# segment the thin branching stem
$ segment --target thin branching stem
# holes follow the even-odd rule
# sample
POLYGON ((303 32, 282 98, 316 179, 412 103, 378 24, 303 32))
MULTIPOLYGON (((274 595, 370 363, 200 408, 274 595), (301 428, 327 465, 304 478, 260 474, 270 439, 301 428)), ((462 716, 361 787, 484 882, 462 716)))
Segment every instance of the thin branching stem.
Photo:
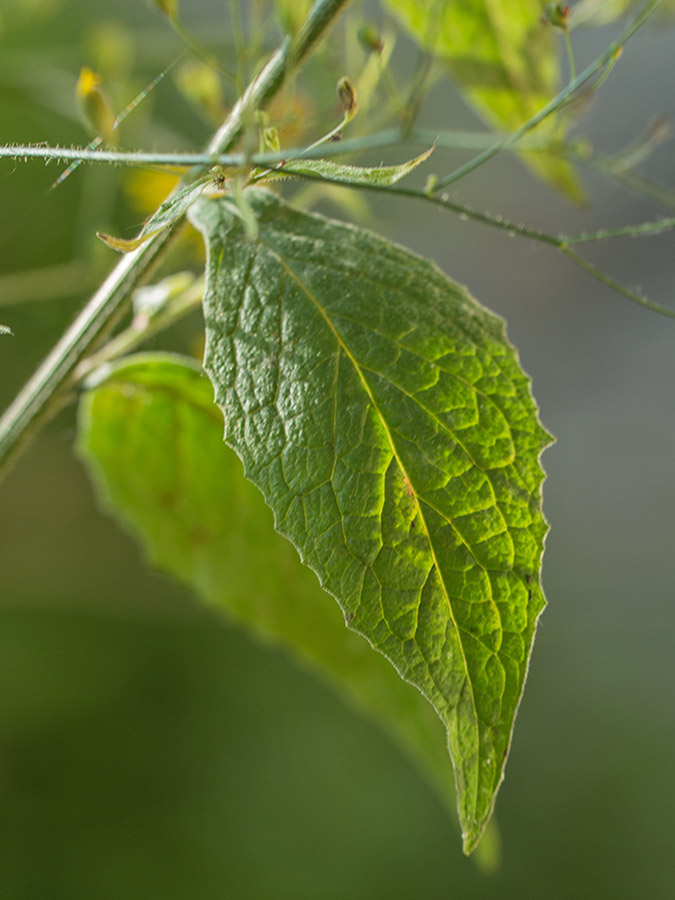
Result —
MULTIPOLYGON (((406 134, 399 128, 392 128, 361 137, 342 141, 334 144, 326 144, 304 148, 288 148, 278 152, 270 152, 247 155, 240 153, 211 153, 122 151, 72 147, 53 147, 41 145, 8 145, 0 147, 0 158, 8 158, 16 160, 42 159, 47 163, 54 160, 62 162, 75 161, 135 166, 210 167, 217 165, 239 167, 249 164, 257 166, 269 166, 295 158, 321 158, 397 146, 408 141, 417 143, 424 142, 429 146, 435 143, 437 138, 442 146, 458 150, 475 149, 494 141, 494 134, 488 133, 443 132, 440 137, 431 131, 416 131, 406 134)), ((550 142, 535 141, 522 146, 537 149, 547 147, 550 142)))
POLYGON ((607 287, 635 303, 645 308, 675 320, 675 310, 664 307, 652 301, 638 293, 622 285, 598 269, 584 258, 577 254, 567 246, 563 245, 558 248, 562 253, 588 274, 607 287))
MULTIPOLYGON (((52 161, 98 163, 117 165, 182 168, 219 166, 237 169, 248 165, 267 167, 301 158, 312 159, 354 154, 376 149, 393 148, 409 144, 428 147, 435 144, 444 149, 461 151, 485 149, 504 137, 493 132, 435 131, 428 129, 414 129, 410 133, 396 127, 336 143, 311 148, 305 147, 286 148, 278 152, 259 153, 248 156, 242 153, 210 154, 105 150, 75 147, 57 147, 42 145, 8 145, 0 147, 0 157, 21 161, 43 159, 47 164, 52 161)), ((550 136, 527 135, 517 144, 506 148, 509 152, 536 151, 557 155, 593 169, 630 191, 644 197, 665 208, 675 209, 675 190, 633 170, 624 163, 625 150, 613 156, 606 156, 595 151, 582 142, 551 141, 550 136)))
POLYGON ((236 84, 237 79, 235 74, 222 65, 183 25, 177 14, 173 13, 167 17, 171 26, 182 41, 202 62, 220 74, 231 83, 236 84))
POLYGON ((615 171, 605 166, 603 157, 599 155, 593 155, 582 161, 592 168, 621 185, 624 189, 648 200, 664 209, 675 210, 675 190, 671 187, 638 172, 627 170, 615 171))
MULTIPOLYGON (((506 232, 510 236, 517 235, 555 248, 594 278, 620 295, 650 310, 675 319, 675 311, 652 301, 613 280, 571 249, 570 244, 600 240, 610 237, 628 236, 634 233, 629 226, 623 229, 602 230, 593 235, 561 236, 557 237, 497 215, 481 212, 450 200, 446 194, 436 195, 429 192, 399 187, 386 187, 381 185, 361 183, 346 184, 343 179, 333 179, 328 176, 311 176, 304 171, 297 176, 311 180, 322 180, 341 186, 423 200, 455 214, 465 220, 472 220, 506 232)), ((653 233, 675 226, 675 218, 631 227, 639 234, 653 233)), ((293 174, 291 165, 283 171, 287 174, 293 174)))
POLYGON ((475 221, 507 232, 510 236, 517 235, 560 248, 574 244, 595 242, 613 238, 645 236, 661 233, 675 228, 675 217, 667 218, 614 228, 568 236, 562 235, 558 237, 514 221, 505 216, 482 212, 464 204, 451 200, 447 194, 436 195, 428 191, 371 184, 367 184, 362 181, 348 182, 344 176, 333 178, 330 174, 310 173, 306 171, 293 169, 293 162, 289 161, 283 168, 283 175, 336 184, 341 186, 374 190, 396 195, 425 200, 456 214, 461 218, 475 221))
POLYGON ((603 229, 593 232, 583 233, 565 238, 565 243, 569 245, 592 242, 627 236, 633 237, 654 235, 675 228, 675 218, 671 217, 664 219, 609 229, 603 229))
POLYGON ((183 291, 169 302, 154 315, 148 316, 141 314, 135 316, 130 325, 109 341, 99 351, 81 361, 74 374, 74 380, 78 382, 84 381, 90 374, 102 366, 130 353, 152 336, 165 330, 193 311, 201 304, 204 291, 204 276, 196 279, 183 291))
POLYGON ((577 90, 588 82, 601 70, 615 62, 627 42, 644 24, 662 0, 650 0, 634 21, 615 42, 580 74, 575 78, 554 98, 518 129, 493 145, 437 182, 435 190, 439 191, 467 175, 519 140, 547 118, 567 104, 577 90))
POLYGON ((564 29, 564 40, 566 48, 569 71, 569 80, 572 81, 576 78, 576 67, 574 51, 571 39, 568 30, 564 29))

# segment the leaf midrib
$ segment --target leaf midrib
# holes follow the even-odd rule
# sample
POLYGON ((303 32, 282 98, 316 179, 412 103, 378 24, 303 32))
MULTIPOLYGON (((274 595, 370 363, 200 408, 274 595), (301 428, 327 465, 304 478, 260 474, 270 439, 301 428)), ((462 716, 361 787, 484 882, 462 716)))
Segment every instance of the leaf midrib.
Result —
MULTIPOLYGON (((504 527, 504 533, 508 536, 515 554, 515 549, 507 520, 488 473, 488 468, 477 462, 474 456, 456 432, 448 426, 427 406, 399 385, 394 386, 411 400, 431 418, 462 450, 472 465, 484 475, 492 498, 494 507, 500 514, 504 527)), ((338 330, 318 300, 286 261, 282 254, 260 235, 260 240, 278 260, 307 294, 333 332, 340 347, 351 360, 380 418, 384 423, 384 418, 374 401, 363 372, 379 373, 367 366, 358 363, 348 350, 338 330)), ((514 449, 511 458, 506 465, 512 464, 516 456, 515 443, 511 426, 505 414, 493 398, 458 374, 448 369, 440 367, 443 372, 486 400, 496 411, 506 425, 514 449)), ((487 574, 491 571, 509 571, 515 573, 514 568, 493 570, 481 563, 477 558, 468 541, 454 521, 427 499, 423 502, 441 518, 448 522, 465 547, 477 566, 487 574)), ((341 312, 336 316, 348 321, 373 334, 379 335, 374 329, 341 312)), ((391 343, 421 360, 427 361, 421 354, 397 340, 387 337, 391 343)), ((491 604, 502 626, 501 612, 494 598, 491 582, 488 577, 491 604)), ((387 435, 401 471, 408 476, 395 450, 393 439, 387 426, 387 435)), ((515 390, 515 384, 507 373, 502 369, 497 360, 493 360, 500 372, 515 390)), ((530 489, 518 474, 517 479, 522 488, 529 493, 530 489)), ((499 652, 488 647, 491 653, 499 652)), ((327 269, 334 270, 332 266, 326 265, 327 269)), ((464 332, 468 341, 472 338, 464 332)), ((482 643, 476 636, 472 635, 477 640, 482 643)), ((386 285, 377 285, 381 288, 386 285)))
MULTIPOLYGON (((375 411, 379 418, 390 445, 392 454, 400 470, 411 486, 420 518, 424 528, 430 553, 448 606, 450 617, 457 634, 458 643, 461 649, 462 661, 470 694, 476 737, 476 752, 480 758, 480 745, 479 720, 473 686, 469 671, 464 644, 460 636, 463 631, 457 622, 448 591, 437 557, 426 519, 422 510, 419 497, 409 477, 397 451, 391 432, 384 416, 376 402, 369 385, 358 362, 348 348, 318 299, 286 260, 259 234, 258 238, 278 261, 282 267, 298 285, 318 311, 334 336, 338 345, 352 364, 375 411)), ((457 530, 455 524, 443 514, 444 519, 448 522, 472 556, 473 554, 465 539, 457 530)), ((476 789, 472 807, 475 816, 478 804, 478 793, 481 774, 479 769, 476 779, 476 789)), ((491 583, 488 578, 493 605, 491 583)), ((480 568, 485 568, 476 561, 480 568)))
MULTIPOLYGON (((462 439, 431 410, 423 403, 400 386, 396 385, 397 389, 423 409, 438 426, 452 438, 462 450, 473 466, 484 475, 496 508, 503 520, 506 534, 510 536, 508 524, 488 473, 488 468, 477 461, 462 439)), ((516 456, 515 442, 511 425, 503 411, 493 398, 457 373, 439 365, 440 370, 484 399, 497 413, 506 424, 513 449, 510 459, 501 468, 512 464, 516 456)), ((490 571, 477 560, 467 541, 456 526, 446 515, 437 511, 441 517, 446 519, 460 538, 478 566, 485 571, 490 571)), ((428 362, 420 353, 396 339, 388 337, 390 343, 419 359, 428 362)), ((343 313, 338 313, 338 317, 355 324, 364 330, 379 335, 374 329, 343 313)), ((501 367, 497 361, 493 360, 500 372, 515 390, 516 386, 510 377, 501 367)), ((312 298, 337 336, 338 332, 316 299, 312 298)), ((259 236, 267 248, 283 263, 284 259, 279 252, 273 249, 263 238, 259 236)), ((352 360, 359 371, 360 376, 363 371, 370 371, 375 375, 379 374, 367 366, 361 365, 352 360)), ((518 474, 517 479, 522 488, 530 494, 530 488, 518 474)), ((326 265, 325 268, 344 274, 342 269, 326 265)), ((306 289, 296 274, 295 279, 306 289)), ((375 283, 379 289, 387 285, 375 283)), ((344 348, 344 342, 339 338, 340 346, 344 348)), ((499 616, 498 608, 491 597, 494 606, 499 616)))

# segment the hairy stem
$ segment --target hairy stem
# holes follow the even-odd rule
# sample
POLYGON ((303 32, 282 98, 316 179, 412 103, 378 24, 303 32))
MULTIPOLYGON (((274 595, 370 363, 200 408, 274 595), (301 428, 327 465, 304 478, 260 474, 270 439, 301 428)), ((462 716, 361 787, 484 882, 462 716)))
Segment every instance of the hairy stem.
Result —
MULTIPOLYGON (((179 233, 182 223, 176 222, 163 231, 156 234, 134 251, 123 257, 0 419, 0 476, 25 446, 30 436, 58 409, 80 363, 102 339, 125 309, 130 293, 143 279, 179 233)), ((307 54, 350 0, 316 0, 297 36, 292 40, 287 38, 259 74, 251 83, 209 143, 205 153, 212 156, 229 150, 254 110, 264 106, 278 91, 287 75, 298 68, 307 54)), ((189 177, 194 178, 205 170, 201 167, 193 170, 189 177)))

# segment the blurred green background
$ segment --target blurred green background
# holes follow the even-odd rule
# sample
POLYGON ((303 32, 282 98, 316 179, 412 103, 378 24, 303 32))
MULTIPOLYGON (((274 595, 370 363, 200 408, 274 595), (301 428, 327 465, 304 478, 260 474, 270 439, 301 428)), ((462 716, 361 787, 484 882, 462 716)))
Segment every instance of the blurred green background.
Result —
MULTIPOLYGON (((430 257, 505 319, 556 445, 546 453, 545 508, 552 526, 543 568, 547 599, 497 812, 502 844, 502 867, 490 875, 462 856, 457 829, 425 782, 381 733, 286 656, 219 620, 180 587, 146 568, 134 543, 97 512, 83 470, 70 451, 75 427, 72 405, 60 414, 0 488, 0 896, 14 900, 140 898, 161 900, 376 898, 672 898, 675 825, 673 604, 675 408, 675 325, 614 295, 547 249, 452 218, 422 205, 380 198, 370 203, 374 228, 430 257)), ((0 338, 0 392, 7 403, 115 258, 92 236, 96 229, 127 235, 142 220, 121 169, 82 168, 51 194, 56 168, 2 160, 0 167, 0 319, 16 336, 0 338), (16 276, 37 268, 47 271, 35 281, 16 276)), ((148 4, 122 0, 113 6, 81 0, 0 0, 0 118, 3 142, 83 143, 88 139, 74 108, 74 84, 82 64, 106 70, 118 110, 180 51, 180 44, 148 4)), ((578 231, 655 219, 664 210, 587 173, 591 204, 579 210, 534 181, 517 159, 503 155, 456 187, 455 197, 552 231, 578 231)), ((671 78, 675 31, 664 21, 637 36, 579 126, 601 151, 614 152, 641 134, 656 114, 675 115, 671 78)), ((129 148, 200 148, 210 131, 168 78, 129 119, 121 138, 129 148)), ((588 247, 588 256, 619 279, 673 306, 673 237, 667 235, 588 247)), ((429 95, 421 120, 428 127, 474 129, 482 127, 446 81, 429 95)), ((184 3, 185 23, 214 42, 229 40, 227 3, 184 3)), ((592 60, 619 29, 615 26, 573 34, 581 65, 592 60)), ((644 162, 642 171, 674 184, 672 141, 644 162)), ((152 346, 196 347, 200 322, 196 316, 152 346)), ((410 68, 415 50, 401 38, 394 64, 410 68)), ((442 173, 463 157, 437 155, 433 166, 442 173)))

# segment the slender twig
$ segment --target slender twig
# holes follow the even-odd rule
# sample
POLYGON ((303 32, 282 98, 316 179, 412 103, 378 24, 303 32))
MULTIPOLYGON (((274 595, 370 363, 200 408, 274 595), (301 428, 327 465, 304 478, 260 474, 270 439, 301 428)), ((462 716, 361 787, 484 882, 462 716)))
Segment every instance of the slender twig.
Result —
POLYGON ((565 245, 559 247, 560 251, 573 262, 602 284, 635 303, 650 310, 675 320, 675 310, 669 309, 653 302, 640 294, 622 285, 598 269, 585 259, 577 254, 565 245))
POLYGON ((583 233, 565 238, 565 243, 569 245, 597 241, 626 236, 634 237, 657 234, 675 228, 675 218, 664 219, 609 229, 603 229, 590 233, 583 233))
MULTIPOLYGON (((0 157, 26 162, 31 159, 43 159, 47 165, 54 160, 66 162, 74 160, 95 164, 186 168, 194 166, 208 166, 241 167, 245 165, 266 166, 298 158, 323 158, 394 147, 409 144, 429 147, 434 144, 444 149, 460 151, 473 151, 486 149, 505 139, 507 135, 486 131, 438 131, 418 128, 408 131, 400 127, 394 127, 332 144, 308 147, 294 147, 249 155, 241 153, 223 153, 217 154, 182 152, 101 150, 88 147, 63 147, 40 144, 21 145, 11 144, 0 146, 0 157)), ((537 151, 564 157, 581 164, 586 164, 621 183, 630 173, 630 168, 623 162, 625 150, 614 156, 604 156, 575 141, 567 142, 544 135, 526 135, 518 144, 503 148, 510 152, 537 151)), ((666 190, 665 186, 651 181, 653 191, 666 190)))
POLYGON ((569 80, 572 81, 576 78, 576 68, 574 51, 570 36, 566 28, 564 31, 564 38, 567 54, 569 73, 569 80))
POLYGON ((184 290, 168 302, 166 306, 153 315, 148 316, 141 313, 134 317, 130 325, 102 347, 100 351, 84 359, 77 368, 74 374, 74 381, 82 382, 94 371, 103 365, 128 354, 153 336, 168 328, 196 309, 201 303, 204 290, 204 276, 196 279, 184 290))
MULTIPOLYGON (((47 162, 55 160, 61 161, 78 160, 82 162, 137 166, 205 167, 220 166, 242 167, 246 165, 269 166, 295 158, 321 158, 395 146, 416 135, 406 136, 397 128, 333 144, 325 144, 304 148, 289 148, 282 151, 251 154, 235 153, 174 153, 131 151, 97 150, 73 147, 67 148, 32 145, 9 145, 0 147, 0 158, 8 158, 16 160, 42 159, 47 162)), ((474 141, 467 141, 463 134, 458 134, 456 149, 472 149, 486 142, 478 135, 474 135, 474 141)), ((432 145, 436 139, 430 132, 423 132, 428 146, 432 145)))
MULTIPOLYGON (((662 306, 621 285, 599 270, 586 260, 570 249, 570 244, 613 237, 632 235, 632 231, 625 229, 604 230, 592 235, 580 235, 569 238, 563 236, 557 237, 528 227, 505 218, 478 211, 450 200, 446 194, 436 195, 425 191, 357 182, 348 185, 342 180, 334 179, 328 176, 311 176, 307 173, 293 173, 291 166, 284 170, 286 174, 296 174, 304 179, 324 181, 344 187, 403 196, 428 202, 457 215, 462 219, 475 221, 504 231, 510 236, 517 235, 552 247, 559 251, 594 278, 624 297, 646 308, 670 318, 675 318, 675 310, 662 306)), ((675 226, 675 219, 646 224, 661 227, 649 229, 639 225, 634 227, 642 234, 675 226)))
POLYGON ((246 78, 246 41, 243 29, 239 0, 229 0, 230 18, 230 26, 232 33, 237 64, 236 80, 237 92, 242 93, 246 78))
POLYGON ((665 209, 675 210, 675 190, 671 187, 634 170, 632 166, 642 161, 655 146, 655 140, 648 136, 646 140, 644 138, 619 153, 611 155, 602 154, 583 146, 567 145, 563 144, 551 150, 573 161, 593 169, 633 193, 649 200, 665 209), (639 145, 648 148, 638 155, 639 145))
POLYGON ((172 13, 167 18, 172 28, 189 49, 205 64, 219 73, 229 81, 236 84, 236 78, 235 74, 222 65, 183 25, 176 13, 172 13))
POLYGON ((425 200, 456 214, 463 219, 469 219, 505 231, 510 235, 517 235, 560 248, 579 243, 587 243, 620 237, 634 237, 658 234, 675 228, 675 217, 646 222, 609 229, 604 229, 570 236, 562 235, 558 237, 514 221, 504 216, 479 211, 465 204, 450 200, 447 194, 436 195, 428 191, 371 184, 367 184, 362 180, 350 182, 343 176, 335 178, 328 174, 310 173, 305 170, 293 168, 293 162, 289 161, 283 168, 284 175, 310 180, 321 181, 346 187, 361 188, 368 190, 386 191, 391 194, 425 200))
POLYGON ((406 133, 412 131, 420 111, 425 93, 425 88, 433 66, 434 55, 426 50, 421 50, 418 61, 410 86, 407 98, 403 107, 403 122, 406 133))
MULTIPOLYGON (((124 310, 131 292, 149 272, 151 267, 179 233, 182 222, 178 221, 152 237, 137 249, 123 257, 0 419, 0 472, 6 471, 10 460, 15 459, 30 437, 61 404, 77 367, 107 332, 124 310)), ((240 134, 252 111, 265 105, 278 91, 287 75, 299 67, 309 51, 350 0, 316 0, 298 34, 293 40, 287 38, 259 74, 251 83, 209 143, 205 155, 212 157, 228 150, 240 134)), ((204 167, 196 167, 189 175, 194 178, 203 173, 204 167)))
MULTIPOLYGON (((113 131, 119 127, 123 122, 149 94, 165 77, 182 57, 182 54, 175 59, 162 71, 140 92, 133 99, 117 116, 114 121, 111 130, 113 131)), ((66 180, 79 165, 84 160, 73 158, 71 163, 64 172, 61 173, 52 186, 52 189, 56 188, 66 180)), ((97 149, 103 143, 104 138, 98 134, 88 145, 86 149, 92 151, 97 149)))
POLYGON ((586 164, 607 177, 612 179, 629 191, 648 200, 665 209, 675 210, 675 190, 669 186, 648 177, 639 172, 629 171, 614 171, 604 165, 603 157, 598 154, 579 161, 586 164))
MULTIPOLYGON (((493 132, 435 131, 428 129, 415 129, 409 132, 398 126, 355 138, 345 139, 338 143, 308 147, 285 148, 277 152, 273 151, 248 155, 241 153, 225 153, 215 154, 182 152, 99 150, 90 148, 49 146, 42 144, 0 146, 0 157, 21 161, 41 158, 44 162, 78 160, 88 163, 102 163, 115 165, 188 167, 195 166, 242 166, 249 163, 256 166, 270 165, 296 158, 317 158, 342 155, 397 146, 407 143, 428 146, 437 144, 445 149, 464 151, 478 150, 493 145, 496 139, 505 137, 493 132)), ((556 140, 552 142, 550 137, 528 136, 515 147, 505 148, 517 152, 523 149, 573 155, 573 146, 556 140)), ((581 162, 588 157, 586 153, 578 156, 581 162)))

